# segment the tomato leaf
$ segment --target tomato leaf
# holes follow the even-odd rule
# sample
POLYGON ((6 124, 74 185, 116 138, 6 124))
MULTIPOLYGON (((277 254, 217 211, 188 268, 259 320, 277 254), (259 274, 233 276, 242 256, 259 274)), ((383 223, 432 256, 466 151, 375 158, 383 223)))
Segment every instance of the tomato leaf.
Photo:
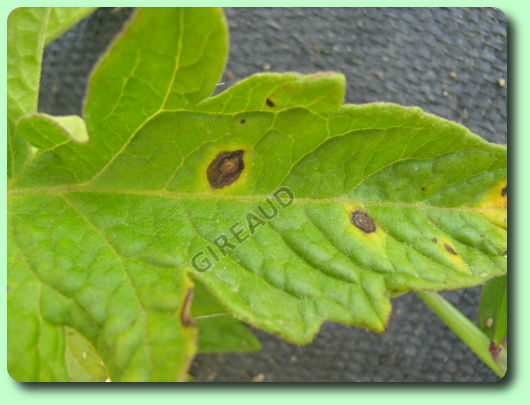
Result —
POLYGON ((108 372, 103 362, 92 344, 74 329, 69 328, 65 328, 65 360, 70 382, 103 382, 107 380, 108 376, 108 372))
MULTIPOLYGON (((191 281, 184 270, 160 265, 159 260, 150 263, 122 254, 100 228, 68 198, 37 199, 43 204, 38 208, 31 203, 14 197, 10 201, 9 225, 11 258, 9 282, 10 354, 9 371, 16 380, 30 381, 67 380, 64 358, 64 326, 74 329, 95 346, 103 359, 113 381, 172 381, 185 379, 188 365, 196 349, 196 326, 189 318, 191 281), (56 351, 41 351, 40 346, 56 347, 56 351)), ((135 14, 132 22, 92 76, 85 114, 90 141, 79 156, 74 148, 82 145, 76 140, 67 138, 69 130, 60 125, 65 119, 39 115, 27 116, 19 124, 24 137, 43 148, 33 154, 24 167, 24 174, 14 179, 11 190, 15 191, 31 177, 58 185, 62 184, 60 173, 69 166, 86 166, 94 169, 98 163, 106 163, 123 146, 115 142, 116 151, 108 150, 107 140, 122 136, 116 132, 110 138, 95 128, 106 122, 116 122, 132 99, 144 100, 146 104, 136 105, 128 114, 132 120, 153 114, 148 105, 158 106, 183 104, 205 97, 214 89, 225 62, 227 46, 226 25, 221 12, 216 9, 145 9, 135 14), (47 167, 45 176, 28 174, 36 167, 47 167), (97 114, 107 108, 113 111, 107 121, 97 114), (124 96, 112 92, 124 85, 124 96), (108 157, 98 156, 100 152, 111 153, 108 157), (85 154, 91 151, 97 151, 92 158, 85 154), (194 74, 196 67, 203 73, 194 74), (126 61, 137 61, 130 66, 126 61), (193 79, 185 85, 187 77, 193 79)), ((122 132, 128 128, 117 126, 122 132)))
POLYGON ((93 8, 57 7, 41 8, 21 7, 16 9, 9 15, 8 26, 8 177, 17 172, 24 164, 30 155, 30 147, 23 137, 15 135, 15 129, 18 118, 37 111, 41 64, 44 45, 57 37, 81 19, 94 10, 93 8))
MULTIPOLYGON (((226 62, 227 38, 225 19, 219 9, 139 9, 97 66, 90 79, 83 117, 89 141, 82 143, 56 118, 32 114, 18 123, 23 137, 39 148, 15 174, 9 189, 9 371, 20 380, 53 380, 65 378, 64 327, 73 328, 96 348, 113 381, 185 381, 187 367, 196 350, 196 319, 208 338, 233 325, 201 323, 200 312, 211 311, 203 295, 190 310, 193 294, 191 273, 233 317, 300 344, 309 342, 326 319, 384 332, 391 310, 390 296, 412 290, 440 290, 478 285, 506 272, 506 148, 488 143, 461 126, 415 109, 382 103, 361 106, 343 105, 344 76, 331 72, 311 75, 289 74, 257 74, 210 98, 226 62)), ((204 351, 217 340, 210 338, 201 342, 204 351)))
POLYGON ((507 276, 502 276, 488 281, 482 286, 478 317, 478 326, 497 346, 501 344, 506 336, 507 332, 507 276))
POLYGON ((225 352, 252 352, 260 350, 261 345, 258 339, 240 322, 233 317, 205 288, 200 282, 195 282, 195 295, 192 308, 192 314, 198 325, 200 333, 199 338, 198 353, 225 352))
POLYGON ((7 68, 8 84, 8 166, 8 178, 17 172, 29 156, 30 152, 29 146, 24 139, 15 135, 16 122, 21 116, 35 112, 37 108, 38 91, 43 48, 50 11, 48 8, 31 8, 23 7, 15 9, 8 17, 8 64, 7 68))
POLYGON ((28 143, 39 149, 38 154, 47 150, 52 149, 67 143, 71 140, 81 143, 87 143, 88 137, 85 124, 83 119, 77 116, 69 116, 55 117, 44 114, 35 114, 24 117, 17 122, 17 132, 20 137, 25 138, 28 143))
POLYGON ((52 41, 68 30, 72 26, 93 12, 97 8, 93 7, 50 7, 50 11, 49 18, 46 30, 45 41, 46 44, 52 41))

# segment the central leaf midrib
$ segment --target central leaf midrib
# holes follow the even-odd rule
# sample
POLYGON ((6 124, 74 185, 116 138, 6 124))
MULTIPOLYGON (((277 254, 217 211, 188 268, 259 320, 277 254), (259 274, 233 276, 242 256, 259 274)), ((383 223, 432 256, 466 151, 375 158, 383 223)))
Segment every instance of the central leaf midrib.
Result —
MULTIPOLYGON (((95 193, 155 197, 176 200, 210 200, 215 201, 219 200, 240 202, 244 201, 255 202, 265 201, 266 199, 273 198, 273 194, 245 195, 235 195, 204 193, 191 193, 173 192, 162 190, 145 190, 111 189, 97 188, 74 186, 61 186, 57 187, 12 189, 8 191, 8 195, 13 197, 25 195, 60 195, 74 193, 95 193)), ((318 198, 306 197, 296 197, 295 195, 292 204, 328 204, 332 203, 349 205, 354 204, 365 206, 374 206, 404 208, 410 208, 422 210, 435 210, 468 211, 480 212, 485 211, 505 210, 505 207, 487 207, 461 206, 451 207, 387 201, 364 200, 345 197, 318 198)))

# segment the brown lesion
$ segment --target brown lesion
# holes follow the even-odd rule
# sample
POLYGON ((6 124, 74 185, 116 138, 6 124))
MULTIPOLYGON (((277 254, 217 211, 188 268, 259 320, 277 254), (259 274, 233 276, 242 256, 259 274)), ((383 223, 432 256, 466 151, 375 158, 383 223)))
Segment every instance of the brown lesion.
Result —
POLYGON ((227 186, 235 182, 239 177, 244 168, 243 155, 243 150, 237 150, 235 151, 226 151, 220 152, 214 160, 210 164, 207 169, 207 176, 210 186, 217 189, 227 186))
POLYGON ((497 345, 493 342, 491 342, 488 348, 489 351, 491 355, 495 360, 500 353, 502 349, 500 345, 499 346, 497 345))
POLYGON ((444 244, 444 248, 450 253, 454 255, 457 255, 457 253, 452 246, 448 245, 449 244, 444 244))
POLYGON ((372 218, 367 215, 364 211, 358 210, 354 210, 351 215, 351 220, 352 224, 365 233, 371 233, 376 231, 376 225, 372 218))
POLYGON ((184 327, 195 327, 196 323, 191 314, 191 307, 193 299, 194 292, 194 288, 188 288, 187 290, 181 310, 180 315, 181 322, 184 327))

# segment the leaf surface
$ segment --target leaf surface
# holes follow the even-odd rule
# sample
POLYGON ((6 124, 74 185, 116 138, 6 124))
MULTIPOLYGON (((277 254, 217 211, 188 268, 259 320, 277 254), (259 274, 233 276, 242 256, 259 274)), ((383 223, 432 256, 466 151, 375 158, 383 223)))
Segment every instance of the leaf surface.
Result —
POLYGON ((12 11, 8 18, 7 83, 8 83, 8 149, 8 178, 16 173, 22 166, 30 154, 30 148, 23 138, 15 136, 15 130, 16 122, 21 116, 35 112, 37 108, 41 63, 47 24, 50 13, 49 8, 37 8, 21 7, 12 11))
POLYGON ((240 322, 235 319, 204 287, 200 282, 195 282, 195 294, 192 309, 192 314, 197 323, 200 332, 199 337, 198 352, 203 353, 226 352, 252 352, 260 350, 261 345, 258 339, 240 322))
POLYGON ((97 8, 93 7, 50 7, 49 21, 48 22, 45 37, 45 43, 47 44, 57 38, 75 24, 93 12, 97 8))
MULTIPOLYGON (((16 259, 10 268, 12 292, 9 296, 9 315, 11 326, 10 372, 15 379, 33 381, 67 379, 64 358, 64 326, 74 329, 94 345, 104 360, 113 381, 172 381, 185 379, 188 365, 196 349, 196 326, 189 318, 191 282, 184 270, 160 265, 160 260, 144 261, 123 254, 88 215, 67 195, 34 195, 28 199, 11 198, 9 215, 10 251, 16 259), (56 351, 42 353, 35 341, 56 347, 56 351), (23 355, 32 359, 19 364, 17 358, 23 355), (54 364, 59 370, 47 370, 46 363, 54 364), (19 334, 27 335, 27 341, 19 342, 19 334), (18 327, 31 321, 20 333, 18 327), (47 336, 41 331, 51 329, 47 336)), ((26 139, 43 148, 31 156, 22 175, 13 180, 16 185, 46 177, 48 184, 62 185, 62 173, 75 177, 79 171, 70 167, 84 167, 92 175, 103 168, 122 146, 117 140, 121 136, 124 142, 129 127, 117 125, 128 105, 136 105, 127 113, 133 122, 140 116, 144 121, 166 105, 188 104, 192 99, 205 97, 213 90, 226 60, 226 26, 221 12, 216 9, 145 9, 135 14, 131 23, 92 76, 85 115, 90 141, 82 151, 78 139, 66 139, 69 132, 64 126, 64 117, 54 118, 35 115, 26 117, 19 123, 26 139), (203 74, 191 75, 196 66, 202 66, 203 74), (184 88, 180 79, 193 78, 184 88), (132 100, 145 101, 145 105, 130 104, 132 100), (35 168, 45 172, 31 174, 35 168), (162 27, 153 33, 152 26, 162 27)), ((146 220, 156 227, 155 218, 142 213, 136 220, 146 220)), ((138 222, 143 234, 150 231, 138 222)))
POLYGON ((507 298, 508 294, 507 289, 507 275, 487 281, 482 287, 478 317, 478 325, 482 330, 490 339, 494 343, 498 346, 502 343, 507 333, 507 326, 508 322, 507 315, 507 298))
POLYGON ((16 122, 19 118, 37 111, 39 88, 41 65, 44 45, 54 39, 84 17, 94 10, 94 8, 54 7, 21 7, 16 9, 9 15, 8 22, 8 167, 8 177, 17 172, 25 163, 31 153, 30 147, 23 137, 15 135, 16 122))
POLYGON ((72 140, 81 143, 87 143, 88 137, 85 124, 83 119, 77 116, 67 116, 55 117, 44 114, 35 114, 24 117, 18 121, 17 126, 18 136, 25 138, 28 143, 38 149, 38 153, 40 154, 47 150, 56 148, 65 144, 72 140))
POLYGON ((103 362, 92 344, 74 329, 69 328, 65 328, 65 360, 70 382, 105 382, 108 377, 108 372, 103 362))
MULTIPOLYGON (((28 292, 41 291, 42 298, 23 311, 35 316, 35 328, 64 324, 78 331, 92 343, 105 361, 112 380, 182 380, 189 360, 195 350, 195 322, 189 313, 191 272, 232 316, 297 343, 308 343, 326 319, 384 331, 391 311, 390 295, 415 289, 438 290, 473 286, 506 272, 506 148, 487 143, 461 126, 411 108, 382 103, 360 106, 342 105, 345 85, 342 74, 258 74, 209 99, 226 60, 226 24, 218 9, 145 9, 138 11, 91 76, 84 114, 89 140, 86 144, 62 138, 34 154, 13 182, 9 197, 10 252, 19 260, 10 265, 14 285, 21 285, 20 293, 13 297, 11 318, 25 320, 18 307, 28 292)), ((25 139, 38 139, 48 121, 39 123, 36 115, 25 122, 37 132, 25 139)))

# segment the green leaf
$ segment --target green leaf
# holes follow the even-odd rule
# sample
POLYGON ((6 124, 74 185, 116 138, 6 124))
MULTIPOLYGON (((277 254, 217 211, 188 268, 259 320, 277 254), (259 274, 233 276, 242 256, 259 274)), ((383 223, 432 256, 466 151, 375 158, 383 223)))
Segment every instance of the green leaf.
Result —
POLYGON ((30 147, 23 137, 14 135, 17 121, 22 116, 37 112, 41 64, 44 45, 54 39, 74 24, 94 10, 93 8, 54 7, 44 8, 20 7, 16 9, 9 15, 8 22, 8 167, 8 178, 17 173, 23 166, 31 154, 30 147))
POLYGON ((7 336, 8 340, 8 371, 12 377, 21 382, 44 381, 68 381, 68 376, 64 359, 65 341, 63 328, 55 325, 44 318, 41 311, 44 287, 33 271, 23 251, 18 247, 11 234, 8 238, 8 322, 7 336))
POLYGON ((195 282, 195 295, 192 308, 193 317, 197 321, 199 329, 199 342, 198 353, 225 352, 251 352, 260 350, 261 345, 258 339, 240 322, 235 319, 204 287, 200 282, 195 282))
POLYGON ((50 12, 49 8, 36 8, 20 7, 11 12, 8 19, 8 65, 7 69, 8 85, 8 178, 17 173, 29 156, 30 148, 23 138, 15 136, 16 121, 23 115, 30 114, 37 110, 39 84, 42 55, 47 24, 50 12))
MULTIPOLYGON (((22 285, 9 306, 11 324, 36 318, 25 347, 38 360, 19 367, 27 374, 42 355, 30 339, 46 339, 37 332, 42 325, 67 326, 77 330, 92 343, 105 362, 112 380, 184 380, 188 363, 195 350, 195 326, 189 311, 191 296, 190 271, 233 317, 297 343, 309 342, 326 319, 383 332, 391 311, 390 296, 411 290, 464 288, 506 273, 506 148, 485 142, 461 126, 411 108, 382 103, 360 106, 342 105, 345 86, 342 74, 263 74, 250 77, 217 96, 208 98, 220 77, 227 56, 226 24, 219 9, 143 9, 137 12, 91 76, 84 114, 89 140, 85 145, 71 140, 34 154, 11 184, 9 195, 10 270, 13 285, 22 285), (20 303, 42 290, 41 300, 26 307, 20 303), (14 259, 23 254, 24 266, 14 259)), ((10 356, 21 354, 13 325, 10 356)), ((205 337, 216 335, 204 323, 205 337)), ((26 135, 26 139, 42 139, 41 134, 26 135)), ((195 313, 208 302, 196 302, 195 313)))
POLYGON ((74 329, 65 328, 65 338, 66 342, 65 357, 66 366, 68 371, 69 381, 74 382, 103 382, 107 380, 108 376, 108 372, 104 364, 92 344, 81 335, 74 329))
MULTIPOLYGON (((184 270, 160 264, 160 260, 141 260, 120 250, 98 225, 68 197, 50 196, 43 199, 34 194, 35 201, 15 198, 10 199, 9 227, 11 253, 24 252, 24 266, 10 263, 10 277, 22 284, 10 294, 9 315, 11 328, 10 373, 17 380, 64 380, 66 376, 64 361, 64 325, 77 330, 91 342, 101 355, 113 381, 172 381, 185 379, 187 367, 195 351, 196 327, 188 321, 190 280, 184 270), (35 339, 58 346, 56 357, 40 359, 44 355, 34 343, 35 339), (60 369, 56 373, 38 371, 51 362, 60 369), (16 330, 20 324, 24 325, 34 317, 32 328, 24 327, 23 333, 16 330), (55 335, 46 336, 39 332, 48 326, 55 335), (17 362, 22 353, 34 361, 17 362), (18 341, 19 334, 27 335, 27 343, 18 341), (42 298, 33 303, 37 291, 42 298), (24 271, 29 277, 17 279, 24 271)), ((25 136, 36 144, 54 131, 57 136, 45 145, 48 150, 34 153, 23 172, 30 173, 37 166, 45 170, 48 184, 62 184, 60 173, 67 167, 84 166, 99 170, 120 147, 117 141, 121 132, 101 132, 96 129, 99 125, 119 120, 131 99, 145 100, 146 104, 128 112, 131 119, 152 114, 147 104, 157 105, 157 109, 206 96, 212 91, 220 75, 226 59, 226 26, 222 15, 218 9, 146 9, 134 14, 133 21, 101 63, 92 77, 85 115, 92 141, 78 154, 80 143, 60 137, 59 119, 45 119, 41 116, 30 117, 20 125, 35 126, 35 134, 25 136), (180 81, 192 76, 196 82, 183 85, 180 81), (132 57, 138 61, 136 65, 123 64, 132 57), (192 74, 195 67, 205 70, 203 74, 192 74), (112 90, 120 89, 123 84, 124 94, 114 94, 112 90), (105 120, 99 113, 110 114, 105 120), (95 150, 97 156, 89 156, 95 150)), ((146 220, 156 227, 152 217, 143 212, 131 222, 146 220)), ((139 236, 147 231, 146 224, 139 224, 141 229, 139 236)), ((36 175, 33 180, 44 179, 41 175, 36 175)), ((24 182, 24 175, 14 180, 24 182)), ((134 243, 127 246, 136 250, 134 243)))
POLYGON ((45 43, 47 44, 55 39, 68 30, 68 29, 97 9, 94 7, 51 7, 45 38, 45 43))
POLYGON ((72 141, 83 143, 88 142, 88 135, 86 130, 86 126, 83 119, 77 116, 69 116, 55 117, 44 114, 35 114, 20 119, 17 124, 17 129, 18 135, 26 139, 27 142, 33 146, 40 149, 41 152, 58 147, 72 141))
POLYGON ((478 317, 478 326, 490 339, 494 343, 498 346, 502 343, 507 333, 507 276, 502 276, 488 281, 482 287, 481 294, 478 317))

